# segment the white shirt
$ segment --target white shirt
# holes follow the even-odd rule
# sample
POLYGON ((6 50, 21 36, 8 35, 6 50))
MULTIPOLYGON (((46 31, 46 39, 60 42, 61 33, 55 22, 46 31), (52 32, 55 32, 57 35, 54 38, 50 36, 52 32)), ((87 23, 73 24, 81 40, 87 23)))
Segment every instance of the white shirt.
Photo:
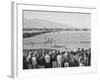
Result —
POLYGON ((36 64, 36 58, 34 57, 32 57, 32 63, 35 64, 36 64))
POLYGON ((58 55, 57 58, 58 63, 61 64, 61 55, 58 55))
POLYGON ((50 56, 47 54, 45 57, 45 59, 46 63, 50 63, 50 56))

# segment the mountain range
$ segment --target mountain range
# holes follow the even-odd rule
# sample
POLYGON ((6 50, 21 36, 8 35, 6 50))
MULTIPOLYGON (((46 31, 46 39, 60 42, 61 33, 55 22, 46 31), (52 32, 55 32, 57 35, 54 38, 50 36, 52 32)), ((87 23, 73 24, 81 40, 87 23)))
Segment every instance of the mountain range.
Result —
POLYGON ((36 19, 24 19, 24 28, 68 28, 72 26, 64 24, 63 24, 50 21, 41 19, 34 18, 36 19))

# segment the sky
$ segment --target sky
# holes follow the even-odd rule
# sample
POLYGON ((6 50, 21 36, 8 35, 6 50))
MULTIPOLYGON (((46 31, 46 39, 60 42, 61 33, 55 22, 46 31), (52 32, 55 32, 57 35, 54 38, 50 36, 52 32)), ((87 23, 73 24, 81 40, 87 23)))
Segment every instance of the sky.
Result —
POLYGON ((79 13, 65 12, 54 12, 40 11, 33 11, 25 10, 24 13, 24 19, 41 19, 51 21, 58 23, 69 25, 73 26, 74 28, 74 26, 78 28, 83 28, 81 27, 90 28, 91 24, 91 14, 87 13, 79 13))

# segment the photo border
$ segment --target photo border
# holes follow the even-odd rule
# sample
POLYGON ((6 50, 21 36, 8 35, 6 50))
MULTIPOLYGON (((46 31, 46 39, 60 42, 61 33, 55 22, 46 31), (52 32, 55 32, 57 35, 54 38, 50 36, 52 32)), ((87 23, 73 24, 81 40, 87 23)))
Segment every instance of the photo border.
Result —
MULTIPOLYGON (((22 68, 23 70, 22 65, 20 68, 21 63, 20 65, 21 58, 20 60, 21 57, 19 57, 19 53, 20 47, 19 48, 20 44, 19 46, 20 41, 22 38, 22 34, 20 37, 21 38, 20 40, 19 38, 19 34, 21 34, 20 30, 23 28, 22 25, 20 29, 19 25, 21 21, 23 24, 23 20, 21 20, 23 19, 19 20, 20 16, 19 15, 23 8, 21 7, 26 6, 26 7, 31 6, 44 7, 48 7, 49 6, 49 8, 51 7, 59 9, 58 8, 72 9, 75 12, 74 8, 75 9, 79 9, 82 14, 83 11, 81 10, 88 10, 86 11, 87 13, 89 9, 89 13, 94 15, 90 15, 92 16, 94 20, 91 20, 92 24, 91 22, 92 27, 90 28, 92 28, 91 31, 92 29, 91 34, 92 32, 91 36, 93 33, 94 30, 95 33, 95 29, 93 30, 93 26, 96 26, 96 8, 79 7, 64 6, 48 5, 31 4, 22 3, 18 3, 14 2, 12 3, 13 5, 11 6, 15 8, 12 9, 13 18, 11 19, 15 21, 11 21, 13 22, 12 27, 14 27, 12 30, 13 35, 12 36, 13 45, 12 50, 13 48, 12 53, 12 57, 11 55, 12 59, 12 72, 11 70, 12 74, 11 73, 12 77, 16 78, 21 77, 19 78, 24 77, 30 77, 34 75, 28 75, 30 74, 34 74, 35 71, 37 73, 33 76, 38 76, 42 75, 42 76, 51 74, 55 75, 55 71, 58 76, 60 72, 60 74, 64 74, 66 75, 65 69, 66 70, 68 69, 63 68, 63 69, 61 68, 60 70, 56 69, 51 69, 53 70, 50 69, 46 70, 48 69, 44 70, 46 69, 40 70, 41 69, 37 70, 34 70, 30 71, 32 70, 27 70, 23 71, 22 68), (39 74, 36 74, 42 72, 47 74, 41 74, 37 75, 39 74)), ((80 68, 79 67, 77 68, 73 67, 75 68, 71 68, 70 67, 69 72, 67 72, 67 74, 78 73, 85 73, 96 72, 97 70, 96 65, 95 63, 95 66, 91 67, 90 67, 85 70, 85 67, 80 68), (84 70, 83 71, 79 71, 79 70, 80 69, 84 70), (76 71, 77 69, 78 71, 76 71)), ((96 63, 96 56, 93 54, 94 56, 93 57, 94 60, 92 60, 96 63)), ((91 44, 91 48, 95 46, 92 45, 93 41, 92 41, 93 37, 93 35, 91 41, 92 43, 91 44)), ((92 50, 92 51, 94 54, 95 50, 92 50)), ((21 16, 23 16, 22 13, 21 16)))

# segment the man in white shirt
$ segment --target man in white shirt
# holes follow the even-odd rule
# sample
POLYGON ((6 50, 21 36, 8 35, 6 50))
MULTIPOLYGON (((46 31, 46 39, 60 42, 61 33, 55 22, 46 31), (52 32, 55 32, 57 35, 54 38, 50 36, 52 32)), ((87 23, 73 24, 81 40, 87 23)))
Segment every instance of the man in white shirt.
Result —
POLYGON ((37 63, 35 55, 33 53, 32 62, 33 68, 36 68, 36 65, 37 63))
POLYGON ((57 57, 57 61, 59 69, 61 66, 62 58, 60 54, 60 52, 57 57))
POLYGON ((45 55, 45 59, 46 65, 45 63, 45 68, 50 68, 50 58, 49 54, 47 54, 45 55))

